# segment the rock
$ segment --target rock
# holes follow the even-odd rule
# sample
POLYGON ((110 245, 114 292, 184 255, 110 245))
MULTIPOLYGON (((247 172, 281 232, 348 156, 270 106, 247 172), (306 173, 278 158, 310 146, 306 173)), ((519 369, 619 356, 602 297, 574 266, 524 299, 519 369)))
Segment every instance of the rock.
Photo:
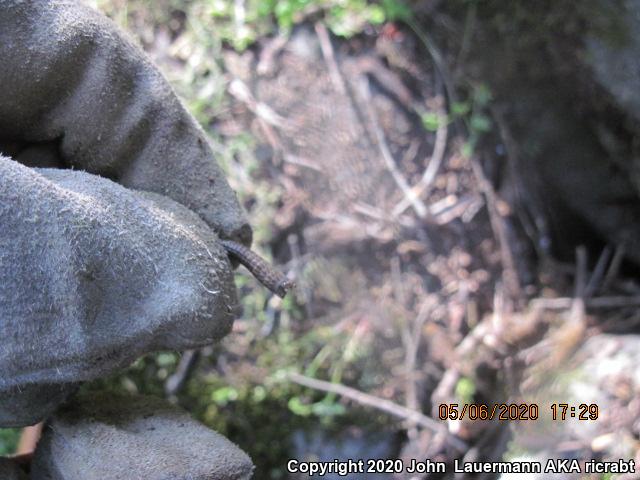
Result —
MULTIPOLYGON (((541 462, 544 467, 547 460, 558 458, 583 460, 595 457, 605 461, 634 460, 636 453, 636 423, 638 403, 637 399, 640 392, 640 373, 637 368, 640 357, 640 335, 625 335, 601 334, 588 339, 574 355, 565 368, 558 369, 546 383, 527 395, 532 395, 526 401, 538 403, 540 416, 535 422, 524 422, 514 425, 514 439, 509 449, 518 455, 510 457, 512 461, 527 459, 541 462), (557 416, 553 420, 551 406, 558 403, 557 416), (565 415, 562 419, 563 404, 566 404, 565 415)), ((534 479, 549 478, 548 473, 530 477, 534 479)), ((556 478, 568 479, 567 473, 556 478)), ((504 475, 501 480, 514 478, 504 475)))
MULTIPOLYGON (((626 127, 632 139, 640 133, 640 72, 640 3, 628 0, 623 0, 619 2, 607 3, 603 15, 607 12, 618 20, 615 30, 601 35, 592 34, 585 38, 585 62, 593 73, 592 80, 608 93, 615 108, 631 121, 626 127)), ((619 131, 620 125, 602 125, 599 133, 602 143, 607 146, 617 162, 626 170, 638 194, 640 194, 640 160, 637 150, 626 145, 628 139, 620 138, 619 131)))
POLYGON ((603 8, 609 9, 614 8, 625 28, 614 37, 610 35, 590 35, 585 41, 587 51, 586 60, 594 73, 594 79, 607 91, 611 94, 621 108, 628 114, 640 121, 640 3, 627 0, 619 4, 607 2, 603 8))

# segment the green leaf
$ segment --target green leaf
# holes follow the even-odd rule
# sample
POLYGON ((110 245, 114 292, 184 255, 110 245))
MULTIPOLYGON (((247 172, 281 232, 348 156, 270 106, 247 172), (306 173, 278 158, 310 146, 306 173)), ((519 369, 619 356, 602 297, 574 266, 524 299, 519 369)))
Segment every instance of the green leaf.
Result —
POLYGON ((229 403, 238 399, 238 391, 234 388, 230 386, 225 386, 214 391, 211 395, 212 401, 218 405, 223 406, 227 405, 229 403))
POLYGON ((386 14, 387 19, 392 20, 406 20, 412 17, 412 13, 410 9, 400 0, 382 0, 382 7, 386 14))
POLYGON ((421 120, 423 125, 426 130, 433 131, 437 131, 442 124, 444 120, 441 115, 436 112, 426 112, 421 115, 421 120))
POLYGON ((212 0, 209 5, 209 11, 212 17, 226 17, 230 15, 231 11, 230 6, 231 8, 231 3, 227 1, 223 0, 212 0))
POLYGON ((270 15, 274 12, 275 6, 276 4, 274 0, 259 0, 256 7, 257 11, 259 17, 262 18, 266 17, 270 15))
POLYGON ((472 403, 476 390, 475 384, 471 378, 465 377, 461 377, 458 381, 455 389, 456 397, 463 403, 472 403))
POLYGON ((381 6, 377 5, 371 5, 368 10, 368 19, 370 23, 375 24, 380 24, 384 23, 386 19, 385 10, 381 6))
POLYGON ((468 141, 463 144, 461 151, 462 155, 466 158, 470 158, 473 154, 474 150, 474 145, 472 142, 468 141))
POLYGON ((293 5, 290 1, 286 0, 281 0, 277 2, 275 8, 274 13, 278 21, 278 23, 282 28, 289 29, 293 24, 293 18, 294 10, 293 5))
POLYGON ((451 106, 451 114, 455 116, 463 116, 469 113, 471 109, 469 102, 454 102, 451 106))
POLYGON ((305 404, 301 401, 300 397, 295 396, 290 399, 288 403, 288 408, 295 414, 301 416, 308 416, 312 414, 312 406, 305 404))
POLYGON ((156 359, 156 364, 160 367, 169 367, 174 366, 177 362, 176 353, 171 353, 164 352, 157 354, 156 359))
POLYGON ((20 436, 20 429, 0 429, 0 456, 6 455, 14 453, 20 436))
POLYGON ((474 90, 473 95, 474 101, 477 105, 482 106, 486 106, 490 102, 492 98, 492 94, 488 87, 484 84, 479 84, 474 90))
POLYGON ((263 401, 267 396, 267 392, 265 388, 261 385, 258 385, 253 388, 252 398, 255 403, 259 403, 263 401))
POLYGON ((470 128, 477 132, 487 132, 491 130, 492 125, 491 121, 487 116, 480 114, 473 114, 470 120, 470 128))

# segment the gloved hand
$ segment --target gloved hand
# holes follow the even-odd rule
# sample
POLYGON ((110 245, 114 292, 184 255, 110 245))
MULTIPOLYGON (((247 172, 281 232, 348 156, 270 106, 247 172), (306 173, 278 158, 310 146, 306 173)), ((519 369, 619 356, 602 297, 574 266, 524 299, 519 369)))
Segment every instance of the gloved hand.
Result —
POLYGON ((162 479, 181 480, 249 480, 254 467, 249 457, 230 441, 193 420, 187 413, 161 399, 142 396, 133 397, 101 393, 84 393, 76 396, 57 411, 49 420, 31 464, 30 480, 158 480, 162 479))
POLYGON ((48 416, 78 383, 110 373, 151 350, 192 348, 213 342, 229 332, 236 300, 229 261, 218 241, 218 236, 250 244, 251 232, 235 196, 214 159, 204 134, 163 78, 134 44, 125 38, 107 18, 77 2, 49 0, 0 0, 0 151, 31 166, 71 167, 112 179, 120 184, 79 171, 27 168, 5 157, 0 159, 0 427, 32 424, 48 416))

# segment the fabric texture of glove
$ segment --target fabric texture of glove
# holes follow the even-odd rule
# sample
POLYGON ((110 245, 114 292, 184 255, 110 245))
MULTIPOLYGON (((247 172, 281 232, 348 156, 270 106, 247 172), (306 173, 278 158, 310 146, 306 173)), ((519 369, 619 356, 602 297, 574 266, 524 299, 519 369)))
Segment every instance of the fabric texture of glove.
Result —
POLYGON ((21 156, 32 166, 34 159, 39 166, 65 166, 80 169, 109 178, 129 188, 155 192, 169 197, 199 214, 219 236, 250 244, 251 232, 241 207, 217 163, 203 131, 183 106, 167 82, 139 48, 131 41, 106 17, 77 1, 43 0, 0 0, 0 150, 21 162, 21 156), (44 152, 33 155, 30 149, 42 147, 58 156, 46 155, 46 165, 38 162, 44 152))
POLYGON ((20 426, 32 424, 44 418, 81 382, 110 374, 148 352, 163 349, 182 350, 206 345, 220 339, 230 331, 237 301, 230 263, 214 232, 194 213, 173 201, 157 194, 134 192, 106 179, 83 172, 52 169, 32 169, 0 156, 0 332, 0 426, 20 426))
POLYGON ((45 427, 33 459, 31 471, 32 480, 239 480, 250 479, 253 468, 250 458, 233 443, 190 418, 188 414, 162 400, 150 397, 130 397, 99 394, 85 394, 79 396, 56 412, 45 427))

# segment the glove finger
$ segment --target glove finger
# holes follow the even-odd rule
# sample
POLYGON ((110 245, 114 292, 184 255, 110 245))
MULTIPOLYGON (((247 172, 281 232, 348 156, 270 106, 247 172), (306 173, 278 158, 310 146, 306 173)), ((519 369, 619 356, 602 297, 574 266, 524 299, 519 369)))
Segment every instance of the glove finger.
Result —
POLYGON ((132 192, 108 180, 82 172, 66 170, 33 170, 0 157, 0 332, 0 425, 30 423, 52 409, 50 399, 44 392, 54 384, 70 390, 76 383, 106 375, 150 351, 162 349, 189 349, 212 343, 230 332, 237 300, 230 263, 216 236, 197 215, 169 199, 155 194, 132 192), (16 419, 16 406, 27 393, 36 403, 16 419))
POLYGON ((252 462, 246 454, 230 441, 193 420, 187 413, 158 398, 139 396, 134 397, 92 392, 75 398, 56 413, 46 427, 33 459, 31 474, 33 480, 113 480, 126 478, 130 480, 163 480, 169 478, 176 480, 248 480, 253 470, 252 462))
POLYGON ((0 2, 0 64, 0 130, 4 139, 32 142, 59 141, 59 151, 67 165, 112 179, 130 188, 154 192, 165 195, 195 211, 222 237, 250 244, 252 233, 239 202, 216 161, 204 133, 195 120, 185 109, 165 79, 140 49, 104 16, 79 2, 38 0, 27 2, 0 2))

